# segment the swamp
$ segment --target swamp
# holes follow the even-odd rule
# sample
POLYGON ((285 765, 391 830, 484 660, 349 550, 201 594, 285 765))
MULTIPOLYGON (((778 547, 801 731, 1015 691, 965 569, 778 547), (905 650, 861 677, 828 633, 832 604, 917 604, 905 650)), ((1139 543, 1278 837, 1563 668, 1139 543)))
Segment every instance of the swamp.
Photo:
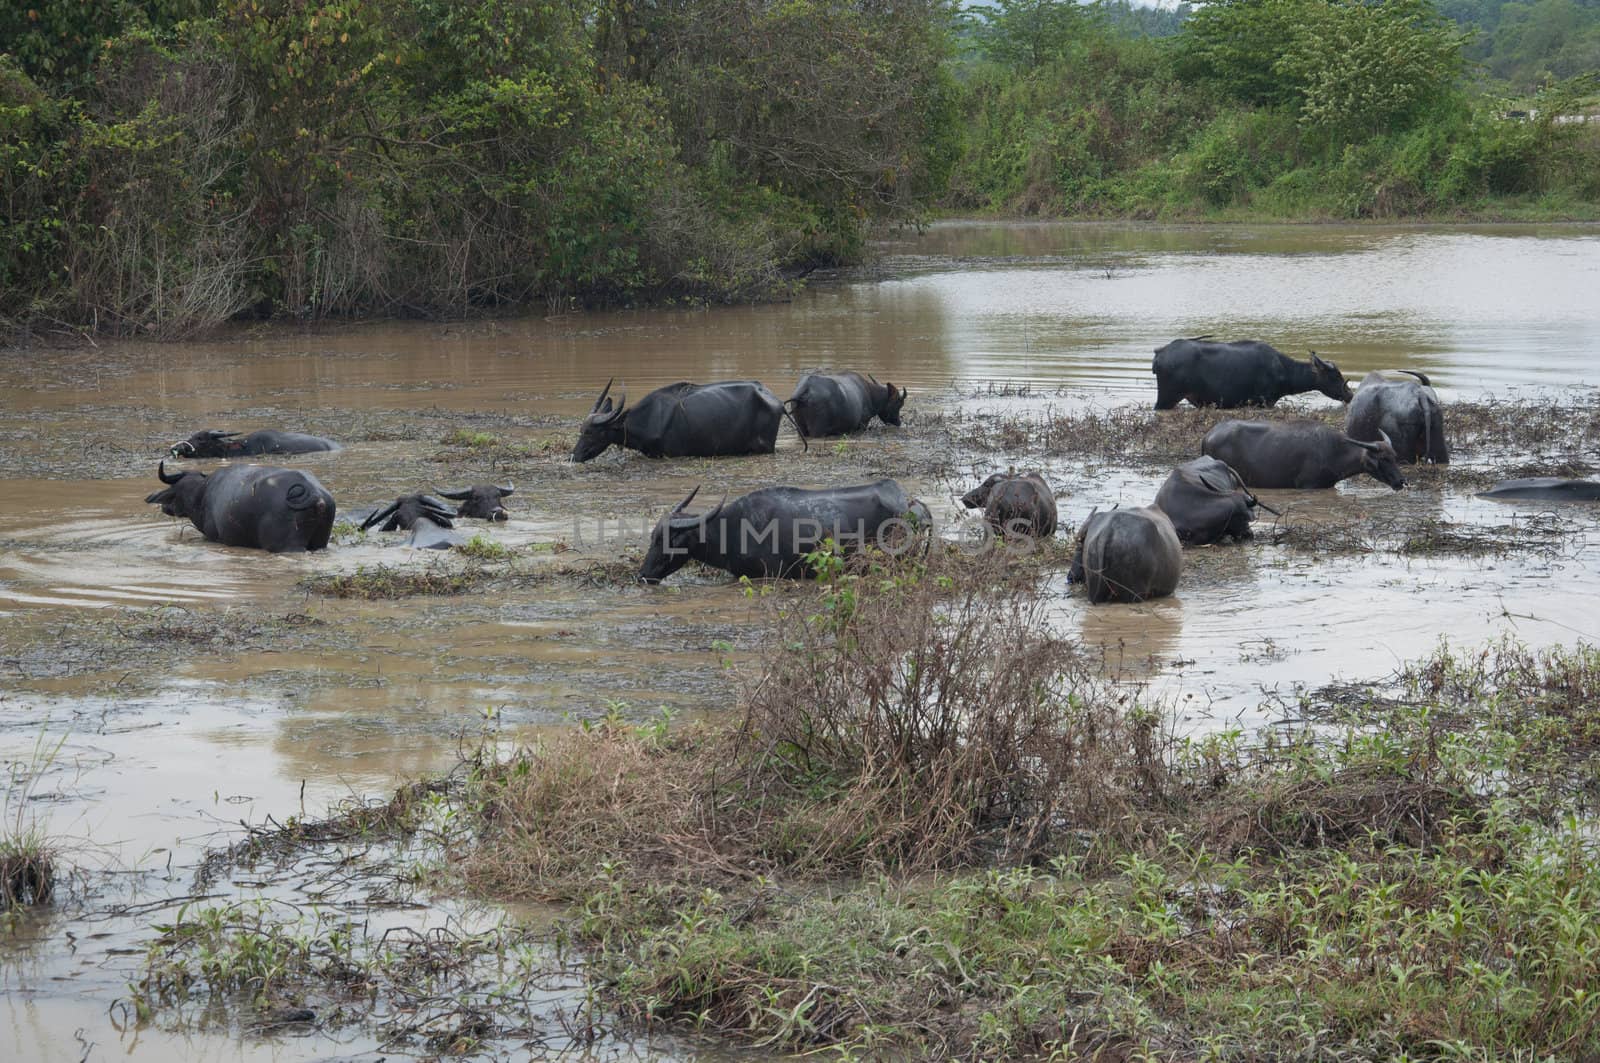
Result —
MULTIPOLYGON (((785 302, 407 322, 237 325, 205 341, 101 341, 0 351, 0 754, 5 770, 0 840, 0 1060, 735 1059, 824 1051, 842 1058, 1576 1059, 1600 1054, 1600 892, 1595 835, 1600 779, 1600 504, 1481 500, 1503 478, 1600 473, 1600 229, 1588 224, 1315 226, 945 222, 879 240, 864 266, 818 270, 785 302), (1265 490, 1253 541, 1189 549, 1175 597, 1092 607, 1066 582, 1072 533, 1093 509, 1145 504, 1227 410, 1153 411, 1152 350, 1174 338, 1214 333, 1331 359, 1352 383, 1376 368, 1424 371, 1442 399, 1452 463, 1406 467, 1403 491, 1362 476, 1325 491, 1265 490), (890 477, 931 509, 935 533, 926 557, 819 558, 817 581, 750 583, 692 564, 654 588, 635 580, 655 520, 698 485, 702 505, 769 485, 853 485, 890 477), (814 367, 861 370, 909 391, 901 425, 803 445, 786 424, 772 455, 654 460, 615 448, 584 465, 569 462, 580 423, 611 376, 634 397, 677 380, 759 379, 781 398, 814 367), (221 546, 144 503, 170 445, 197 430, 273 428, 327 435, 344 449, 272 460, 316 474, 342 515, 328 550, 282 555, 221 546), (512 483, 508 522, 460 521, 464 547, 416 551, 346 518, 396 495, 512 483), (1004 468, 1039 469, 1056 491, 1062 531, 1041 544, 988 542, 960 495, 1004 468)), ((1343 423, 1344 407, 1313 393, 1242 415, 1343 423)))

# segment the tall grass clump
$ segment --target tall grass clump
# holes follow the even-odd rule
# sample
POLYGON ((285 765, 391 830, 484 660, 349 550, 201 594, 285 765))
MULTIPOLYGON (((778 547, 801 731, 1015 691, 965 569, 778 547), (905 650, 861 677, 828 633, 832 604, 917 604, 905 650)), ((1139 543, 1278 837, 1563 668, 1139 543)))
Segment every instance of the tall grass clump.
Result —
POLYGON ((1128 712, 1105 692, 1076 646, 1051 632, 1040 599, 995 557, 975 566, 942 557, 929 562, 883 561, 850 570, 828 558, 820 592, 771 595, 764 661, 737 684, 738 725, 643 732, 612 724, 546 740, 484 773, 473 785, 485 833, 468 873, 485 888, 553 898, 576 896, 605 869, 655 875, 663 882, 768 872, 821 877, 880 869, 910 871, 953 866, 996 852, 1025 862, 1083 829, 1129 838, 1146 829, 1138 812, 1164 800, 1163 725, 1157 716, 1128 712))
POLYGON ((0 911, 7 911, 20 906, 49 903, 54 897, 59 861, 59 846, 29 807, 38 795, 38 785, 64 744, 65 735, 50 745, 41 733, 28 760, 8 763, 4 799, 0 806, 0 911))

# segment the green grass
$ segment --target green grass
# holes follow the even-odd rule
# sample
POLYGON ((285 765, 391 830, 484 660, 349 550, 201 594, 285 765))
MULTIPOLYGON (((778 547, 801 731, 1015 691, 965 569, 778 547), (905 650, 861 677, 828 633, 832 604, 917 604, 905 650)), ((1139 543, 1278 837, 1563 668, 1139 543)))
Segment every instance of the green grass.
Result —
POLYGON ((482 449, 496 446, 499 442, 498 438, 491 433, 471 430, 463 428, 458 428, 443 437, 441 442, 447 445, 461 446, 473 449, 482 449))

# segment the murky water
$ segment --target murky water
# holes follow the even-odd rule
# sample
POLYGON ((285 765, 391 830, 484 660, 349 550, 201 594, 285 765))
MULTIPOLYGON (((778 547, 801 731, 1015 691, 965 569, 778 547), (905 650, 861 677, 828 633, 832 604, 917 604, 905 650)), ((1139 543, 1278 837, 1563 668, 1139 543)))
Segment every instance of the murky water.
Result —
MULTIPOLYGON (((114 900, 182 895, 201 849, 248 821, 320 808, 447 765, 459 742, 619 713, 716 713, 729 697, 721 660, 742 655, 762 606, 716 575, 687 571, 657 590, 600 578, 620 554, 639 554, 639 530, 698 483, 711 499, 774 483, 848 483, 895 475, 950 523, 961 491, 1004 457, 950 452, 918 418, 1152 401, 1151 350, 1177 335, 1257 336, 1295 354, 1314 348, 1354 378, 1375 367, 1422 368, 1448 399, 1600 385, 1600 230, 1591 227, 1397 228, 1174 228, 1036 225, 947 225, 887 243, 872 269, 828 280, 784 305, 692 311, 624 312, 447 325, 414 323, 249 331, 208 343, 0 353, 0 696, 0 754, 14 764, 61 740, 25 810, 47 820, 82 871, 59 910, 0 942, 0 1059, 358 1059, 376 1045, 317 1033, 277 1039, 115 1028, 106 1012, 135 967, 140 920, 86 928, 114 900), (319 431, 347 442, 344 452, 293 459, 317 473, 346 510, 419 489, 515 479, 511 523, 477 531, 568 567, 595 566, 596 579, 531 580, 459 597, 364 603, 310 596, 302 578, 379 564, 448 564, 368 537, 307 558, 215 546, 142 503, 165 445, 201 427, 319 431), (802 371, 820 364, 865 369, 912 390, 906 427, 803 450, 786 428, 775 456, 661 463, 614 451, 583 467, 566 464, 577 420, 610 375, 635 396, 674 379, 758 378, 785 397, 802 371), (456 426, 493 434, 498 444, 475 450, 440 442, 456 426), (1030 399, 990 388, 1027 384, 1030 399)), ((1175 600, 1090 610, 1058 584, 1056 622, 1183 707, 1191 726, 1255 716, 1262 691, 1382 674, 1446 637, 1465 644, 1508 633, 1539 645, 1595 635, 1597 508, 1564 514, 1576 530, 1543 554, 1431 559, 1308 553, 1265 544, 1197 551, 1175 600)), ((1443 475, 1397 495, 1368 480, 1327 492, 1273 492, 1297 522, 1424 515, 1468 526, 1516 529, 1543 511, 1484 503, 1443 475)), ((1069 527, 1094 505, 1148 502, 1165 472, 1116 465, 1047 468, 1069 527)), ((647 1041, 606 1050, 685 1055, 685 1045, 647 1041)), ((1460 453, 1462 469, 1492 457, 1460 453)))

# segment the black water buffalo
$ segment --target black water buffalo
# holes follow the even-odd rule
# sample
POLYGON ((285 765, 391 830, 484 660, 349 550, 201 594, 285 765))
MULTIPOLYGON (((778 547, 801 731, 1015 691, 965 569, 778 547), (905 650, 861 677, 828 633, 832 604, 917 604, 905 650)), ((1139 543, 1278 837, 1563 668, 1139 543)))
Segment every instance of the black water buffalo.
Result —
POLYGON ((1057 526, 1057 507, 1052 489, 1039 473, 994 473, 980 485, 962 496, 961 502, 968 509, 983 509, 986 522, 996 535, 1023 536, 1045 538, 1053 535, 1057 526))
POLYGON ((806 437, 837 436, 861 430, 876 416, 888 425, 899 426, 901 409, 907 397, 907 391, 855 372, 807 373, 800 381, 786 405, 790 410, 798 431, 806 437))
POLYGON ((1477 497, 1495 500, 1582 501, 1600 501, 1600 482, 1584 479, 1570 479, 1551 477, 1536 477, 1501 481, 1477 497))
POLYGON ((449 549, 466 541, 464 536, 452 530, 456 513, 447 502, 430 495, 414 494, 399 497, 387 506, 370 510, 358 510, 347 517, 352 520, 360 519, 360 529, 366 531, 376 527, 383 532, 405 531, 409 533, 403 545, 419 549, 449 549))
POLYGON ((455 515, 460 517, 484 519, 497 522, 508 520, 508 513, 502 500, 514 492, 514 484, 503 485, 479 484, 462 489, 438 492, 442 498, 460 502, 455 515))
POLYGON ((1315 422, 1269 422, 1230 420, 1217 424, 1202 440, 1202 454, 1220 459, 1233 468, 1247 486, 1255 488, 1329 488, 1346 479, 1366 472, 1397 491, 1406 485, 1392 445, 1385 435, 1375 442, 1355 440, 1337 430, 1315 422))
MULTIPOLYGON (((1242 479, 1227 463, 1212 457, 1203 456, 1175 468, 1159 490, 1154 505, 1169 517, 1181 543, 1198 546, 1209 545, 1230 537, 1236 541, 1252 538, 1251 524, 1260 501, 1246 488, 1242 479)), ((1271 512, 1278 512, 1269 506, 1261 506, 1271 512)))
POLYGON ((309 472, 268 466, 243 465, 229 466, 209 475, 195 470, 166 475, 163 462, 158 467, 158 476, 168 488, 147 496, 146 503, 159 504, 166 515, 189 518, 207 539, 232 546, 258 548, 277 553, 324 549, 328 542, 336 511, 334 498, 309 472))
POLYGON ((638 451, 650 457, 704 457, 774 452, 779 425, 786 412, 783 403, 757 381, 726 381, 703 385, 681 382, 654 390, 631 408, 627 407, 625 390, 615 405, 607 396, 612 382, 608 383, 582 425, 572 461, 587 462, 614 445, 638 451))
POLYGON ((1397 379, 1380 371, 1370 372, 1361 382, 1347 413, 1345 431, 1353 439, 1373 441, 1385 434, 1393 445, 1398 461, 1404 465, 1427 461, 1446 465, 1450 458, 1439 399, 1427 376, 1419 372, 1400 370, 1395 372, 1414 379, 1397 379))
POLYGON ((1172 523, 1165 513, 1153 506, 1092 512, 1077 534, 1072 565, 1068 575, 1068 582, 1082 582, 1090 603, 1135 602, 1173 594, 1182 572, 1182 548, 1172 523))
POLYGON ((1350 388, 1335 364, 1324 360, 1312 352, 1310 362, 1298 362, 1260 341, 1211 342, 1201 338, 1175 340, 1156 350, 1151 369, 1157 378, 1158 391, 1155 410, 1173 409, 1186 398, 1195 407, 1273 406, 1286 395, 1317 391, 1344 403, 1352 400, 1350 388))
POLYGON ((655 584, 693 559, 737 576, 805 578, 814 574, 803 555, 815 551, 824 539, 832 539, 842 552, 851 553, 873 545, 892 551, 908 548, 908 537, 931 528, 931 513, 922 502, 908 497, 897 481, 885 479, 872 484, 831 489, 767 488, 755 491, 696 516, 682 513, 698 488, 661 518, 653 532, 638 579, 655 584))
POLYGON ((334 451, 341 449, 340 444, 326 438, 265 428, 240 437, 240 433, 211 430, 198 431, 185 440, 173 444, 169 449, 170 456, 187 459, 226 458, 275 454, 295 454, 334 451))

